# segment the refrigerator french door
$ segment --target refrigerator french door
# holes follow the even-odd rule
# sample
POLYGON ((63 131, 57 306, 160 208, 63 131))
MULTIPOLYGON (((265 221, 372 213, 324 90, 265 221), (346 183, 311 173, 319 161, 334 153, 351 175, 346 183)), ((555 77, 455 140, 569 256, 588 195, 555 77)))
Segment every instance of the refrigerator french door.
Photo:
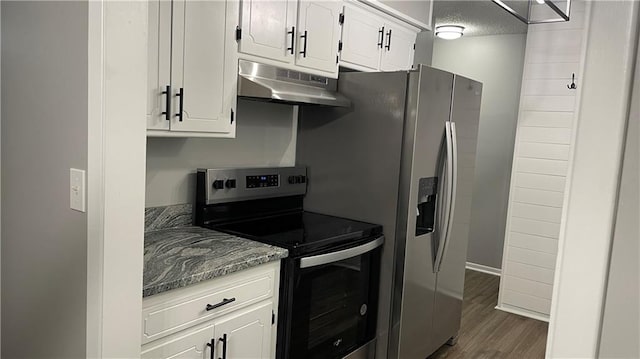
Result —
POLYGON ((482 84, 458 75, 421 65, 416 70, 390 73, 341 73, 338 85, 340 92, 351 99, 352 107, 347 109, 301 108, 297 148, 297 163, 308 166, 309 185, 304 209, 383 224, 386 240, 382 250, 376 358, 425 358, 443 344, 457 335, 460 323, 469 222, 482 84))

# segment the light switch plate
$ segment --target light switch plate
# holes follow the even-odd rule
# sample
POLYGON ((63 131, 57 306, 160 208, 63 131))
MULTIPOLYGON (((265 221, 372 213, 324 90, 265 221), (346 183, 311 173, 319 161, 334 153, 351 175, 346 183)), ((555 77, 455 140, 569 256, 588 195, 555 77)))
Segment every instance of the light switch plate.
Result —
POLYGON ((82 212, 86 212, 85 203, 85 170, 81 170, 72 168, 70 170, 70 205, 71 209, 76 210, 82 212))

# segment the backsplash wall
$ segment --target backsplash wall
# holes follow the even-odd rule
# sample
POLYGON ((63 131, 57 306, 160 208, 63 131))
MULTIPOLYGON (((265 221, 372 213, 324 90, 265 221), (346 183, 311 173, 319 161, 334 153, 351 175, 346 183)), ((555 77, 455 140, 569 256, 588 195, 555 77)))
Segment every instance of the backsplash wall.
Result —
POLYGON ((238 99, 236 139, 184 138, 147 138, 146 207, 150 207, 195 202, 195 170, 199 168, 238 167, 291 166, 295 164, 295 150, 297 127, 294 106, 244 100, 238 99))

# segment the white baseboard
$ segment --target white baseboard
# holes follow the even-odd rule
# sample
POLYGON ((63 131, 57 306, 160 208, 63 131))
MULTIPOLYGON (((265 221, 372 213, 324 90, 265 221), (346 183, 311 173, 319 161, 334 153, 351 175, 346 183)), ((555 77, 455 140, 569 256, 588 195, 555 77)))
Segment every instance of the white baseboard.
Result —
POLYGON ((466 262, 466 269, 467 269, 488 274, 497 276, 501 276, 501 269, 487 266, 470 262, 466 262))
POLYGON ((510 313, 542 321, 549 322, 549 316, 540 313, 529 311, 525 309, 510 306, 502 305, 496 305, 495 309, 510 313))

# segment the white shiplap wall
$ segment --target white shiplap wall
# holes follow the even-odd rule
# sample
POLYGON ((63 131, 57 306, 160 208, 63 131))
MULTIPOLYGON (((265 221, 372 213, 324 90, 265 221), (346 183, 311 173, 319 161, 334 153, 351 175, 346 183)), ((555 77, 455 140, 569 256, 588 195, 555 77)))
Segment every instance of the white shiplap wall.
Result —
POLYGON ((581 82, 580 71, 582 67, 588 12, 586 3, 575 1, 572 5, 570 22, 530 25, 528 30, 518 123, 517 128, 503 260, 500 290, 497 308, 542 320, 548 320, 549 315, 566 178, 572 150, 579 90, 571 90, 566 87, 571 81, 571 76, 575 72, 577 87, 581 82))

